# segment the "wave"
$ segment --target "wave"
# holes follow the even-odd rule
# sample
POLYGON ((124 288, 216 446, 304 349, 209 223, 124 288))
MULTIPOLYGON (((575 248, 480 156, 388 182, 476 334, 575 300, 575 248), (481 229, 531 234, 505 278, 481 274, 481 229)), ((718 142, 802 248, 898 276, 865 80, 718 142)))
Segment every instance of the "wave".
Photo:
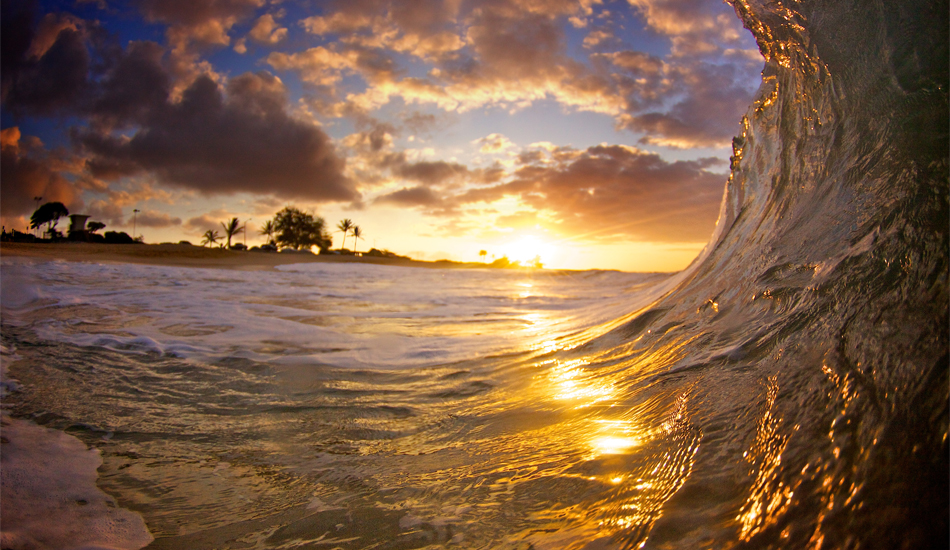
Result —
POLYGON ((674 291, 615 329, 583 346, 578 358, 588 371, 625 387, 631 405, 662 389, 667 405, 687 427, 666 437, 680 442, 655 462, 659 468, 670 455, 679 457, 680 476, 667 500, 653 505, 653 514, 624 514, 622 506, 614 511, 619 524, 637 526, 620 532, 628 548, 648 542, 651 547, 918 548, 946 545, 948 510, 948 209, 947 2, 913 3, 769 2, 734 0, 735 11, 755 36, 766 61, 762 85, 733 142, 732 166, 714 238, 674 291))

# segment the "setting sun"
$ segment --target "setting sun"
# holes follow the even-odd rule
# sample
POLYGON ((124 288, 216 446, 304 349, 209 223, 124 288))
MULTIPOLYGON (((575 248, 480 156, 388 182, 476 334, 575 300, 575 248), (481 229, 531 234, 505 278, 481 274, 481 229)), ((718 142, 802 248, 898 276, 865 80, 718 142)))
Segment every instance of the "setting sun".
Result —
POLYGON ((517 261, 523 264, 528 264, 539 258, 542 263, 551 262, 556 252, 556 248, 553 244, 546 242, 535 236, 529 235, 521 237, 502 247, 503 253, 506 256, 513 262, 517 261))

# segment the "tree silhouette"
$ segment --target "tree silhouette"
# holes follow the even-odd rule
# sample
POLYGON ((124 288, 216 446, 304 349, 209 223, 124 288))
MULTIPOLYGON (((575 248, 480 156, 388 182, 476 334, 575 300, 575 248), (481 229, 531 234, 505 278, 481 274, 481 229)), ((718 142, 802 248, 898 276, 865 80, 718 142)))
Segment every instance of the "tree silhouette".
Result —
POLYGON ((362 232, 359 227, 354 225, 351 229, 351 232, 354 238, 354 253, 356 253, 358 240, 360 238, 362 238, 362 232))
POLYGON ((296 208, 288 206, 276 214, 274 219, 275 239, 279 246, 289 246, 295 249, 308 248, 315 245, 322 250, 329 249, 332 245, 332 238, 326 230, 325 219, 302 211, 296 208))
POLYGON ((343 233, 343 240, 341 245, 341 249, 345 249, 345 239, 347 234, 353 226, 352 220, 347 218, 340 221, 336 228, 340 229, 343 233))
POLYGON ((87 224, 87 228, 90 233, 94 233, 97 231, 106 227, 106 224, 96 221, 92 221, 87 224))
POLYGON ((488 254, 486 250, 480 250, 479 253, 479 255, 483 262, 484 262, 487 255, 488 254))
POLYGON ((203 236, 201 243, 203 245, 211 246, 217 242, 221 238, 216 230, 207 230, 203 236))
POLYGON ((238 218, 234 217, 228 223, 220 222, 227 236, 227 248, 230 249, 231 247, 231 240, 233 236, 244 231, 244 227, 240 226, 238 218))
POLYGON ((48 224, 46 232, 50 234, 60 218, 70 215, 67 209, 61 202, 48 202, 38 208, 31 217, 31 221, 30 228, 36 229, 43 224, 48 224))
POLYGON ((275 225, 273 220, 267 220, 264 224, 261 229, 260 234, 264 235, 268 237, 268 244, 272 244, 275 242, 274 235, 276 231, 275 225))

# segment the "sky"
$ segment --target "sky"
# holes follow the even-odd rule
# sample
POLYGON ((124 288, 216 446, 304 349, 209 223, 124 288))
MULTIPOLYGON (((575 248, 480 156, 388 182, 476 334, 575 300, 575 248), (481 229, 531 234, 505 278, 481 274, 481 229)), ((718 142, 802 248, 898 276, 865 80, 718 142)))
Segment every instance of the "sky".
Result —
POLYGON ((538 256, 548 268, 668 271, 683 269, 701 250, 713 232, 728 172, 732 140, 760 82, 763 60, 750 33, 742 27, 731 6, 714 0, 93 0, 49 1, 2 0, 0 47, 2 73, 0 212, 4 228, 24 230, 38 204, 56 200, 113 230, 142 236, 146 242, 199 242, 205 232, 236 216, 248 229, 237 241, 262 245, 261 225, 287 205, 324 217, 338 248, 344 236, 335 227, 345 217, 361 228, 362 240, 347 237, 346 248, 379 248, 425 260, 487 261, 504 256, 523 261, 538 256))

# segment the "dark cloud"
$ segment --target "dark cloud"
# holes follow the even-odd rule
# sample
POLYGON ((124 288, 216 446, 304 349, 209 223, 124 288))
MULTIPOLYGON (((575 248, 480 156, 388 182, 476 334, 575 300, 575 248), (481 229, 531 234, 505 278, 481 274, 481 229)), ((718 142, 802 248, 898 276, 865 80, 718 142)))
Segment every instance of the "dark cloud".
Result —
POLYGON ((255 10, 265 4, 265 0, 137 0, 136 3, 147 20, 167 24, 167 36, 170 43, 177 49, 184 49, 195 43, 202 45, 227 45, 231 42, 228 33, 235 24, 252 16, 255 10))
POLYGON ((442 161, 423 161, 421 162, 400 164, 393 169, 393 173, 398 177, 415 181, 427 185, 437 185, 442 184, 453 178, 464 176, 468 174, 469 170, 466 166, 457 163, 453 163, 442 161))
POLYGON ((654 143, 684 148, 700 146, 720 146, 728 142, 738 129, 741 114, 752 101, 753 91, 743 84, 735 66, 699 63, 677 70, 681 83, 678 87, 681 99, 667 110, 639 113, 624 116, 620 125, 625 128, 646 133, 643 143, 654 143))
POLYGON ((0 73, 0 88, 3 106, 15 113, 47 115, 59 113, 67 113, 79 106, 88 86, 88 75, 91 63, 80 22, 64 16, 48 15, 37 26, 29 3, 3 2, 0 23, 3 55, 2 59, 3 69, 0 73))
POLYGON ((432 190, 426 187, 418 186, 411 188, 404 188, 389 194, 378 197, 374 202, 395 204, 401 206, 408 206, 413 207, 417 206, 430 207, 438 205, 441 200, 432 190))
POLYGON ((131 138, 88 130, 76 132, 76 139, 91 157, 89 168, 101 175, 107 167, 118 173, 126 173, 133 167, 155 175, 163 183, 193 189, 206 194, 243 192, 324 201, 357 199, 358 195, 350 181, 343 175, 344 161, 337 156, 330 140, 322 130, 310 123, 293 118, 287 112, 286 90, 275 76, 263 72, 256 74, 244 74, 229 81, 225 94, 209 77, 200 77, 184 92, 180 102, 163 104, 131 138))
POLYGON ((154 116, 157 109, 161 108, 167 100, 172 89, 173 79, 163 64, 164 48, 153 42, 131 42, 126 50, 113 67, 106 72, 98 96, 93 103, 91 113, 97 123, 110 127, 144 123, 154 116))
POLYGON ((174 217, 167 213, 153 210, 144 210, 137 214, 134 221, 136 226, 142 227, 159 228, 163 228, 175 226, 182 224, 182 220, 178 217, 174 217))
POLYGON ((202 234, 208 230, 218 230, 220 233, 221 227, 220 222, 233 217, 228 212, 221 210, 217 210, 212 212, 207 213, 188 219, 184 224, 185 228, 197 234, 202 234))
MULTIPOLYGON (((701 242, 707 240, 714 226, 726 176, 707 171, 719 163, 719 159, 667 162, 655 154, 624 146, 596 146, 580 152, 571 159, 558 162, 527 165, 518 169, 513 178, 499 185, 474 189, 449 200, 457 204, 494 201, 507 197, 516 197, 525 205, 545 214, 546 224, 562 233, 605 239, 620 237, 659 242, 701 242)), ((508 222, 527 223, 523 215, 508 222)))
POLYGON ((106 224, 107 228, 126 227, 123 209, 111 201, 99 199, 91 202, 85 213, 90 215, 90 221, 98 221, 106 224))

